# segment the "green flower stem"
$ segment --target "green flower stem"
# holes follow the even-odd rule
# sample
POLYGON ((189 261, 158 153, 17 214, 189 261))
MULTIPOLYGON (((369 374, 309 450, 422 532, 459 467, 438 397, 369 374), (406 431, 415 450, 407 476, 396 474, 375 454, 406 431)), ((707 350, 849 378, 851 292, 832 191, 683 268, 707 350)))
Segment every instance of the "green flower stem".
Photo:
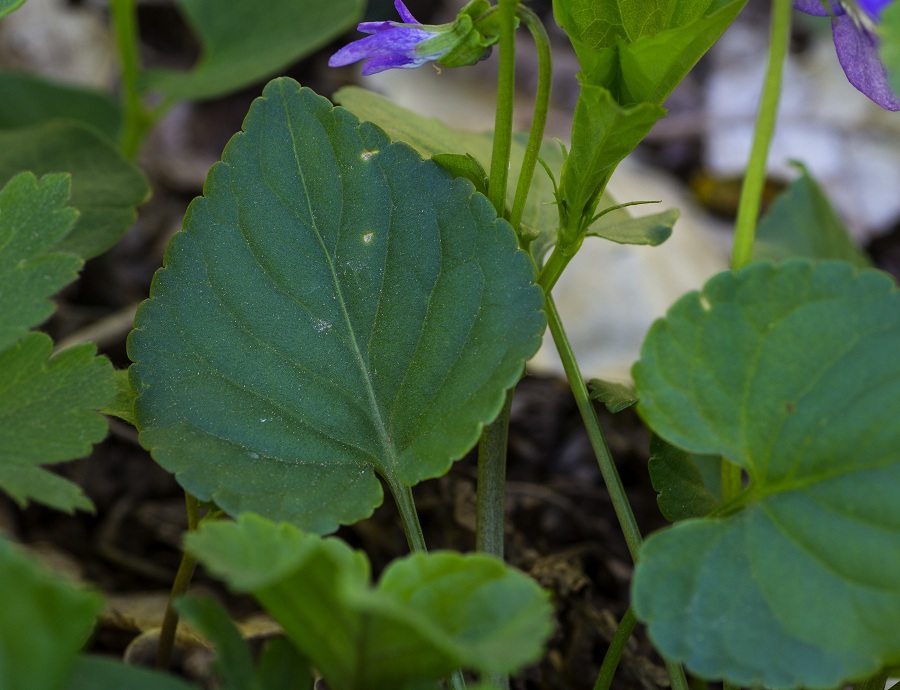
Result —
MULTIPOLYGON (((537 284, 544 290, 545 294, 549 295, 565 268, 575 254, 562 250, 558 243, 554 248, 539 274, 537 284)), ((580 243, 576 249, 580 248, 580 243)))
POLYGON ((123 154, 130 159, 134 159, 145 134, 151 123, 150 119, 144 109, 138 85, 140 68, 139 43, 136 16, 136 0, 111 0, 111 10, 122 73, 121 75, 122 105, 124 116, 124 125, 120 143, 120 148, 123 154))
MULTIPOLYGON (((771 142, 774 132, 781 90, 783 67, 789 46, 792 5, 791 0, 773 0, 772 7, 768 63, 750 156, 742 188, 735 228, 735 236, 730 268, 737 270, 748 264, 752 258, 753 246, 766 174, 766 163, 771 142)), ((723 459, 721 466, 723 502, 727 503, 738 495, 742 489, 742 477, 741 468, 723 459)))
MULTIPOLYGON (((551 294, 547 293, 545 303, 548 320, 548 325, 587 432, 628 548, 633 561, 637 562, 642 539, 638 526, 614 462, 605 440, 585 383, 570 345, 551 294)), ((678 664, 666 661, 666 666, 672 690, 689 690, 683 668, 678 664)))
POLYGON ((498 6, 499 36, 499 68, 494 135, 488 190, 488 197, 499 216, 506 217, 506 194, 512 133, 512 125, 515 83, 515 30, 516 12, 519 0, 499 0, 498 6))
MULTIPOLYGON (((179 618, 173 607, 174 600, 187 592, 198 561, 189 552, 183 551, 182 558, 172 586, 160 631, 157 653, 156 664, 158 669, 168 669, 174 645, 179 618)), ((188 532, 197 530, 200 521, 199 512, 199 501, 189 493, 185 492, 188 532)))
POLYGON ((766 174, 766 163, 771 142, 774 132, 781 90, 783 66, 789 46, 792 5, 791 0, 773 0, 772 11, 768 63, 751 152, 742 188, 735 229, 735 238, 731 263, 732 269, 738 269, 751 262, 753 245, 766 174))
POLYGON ((546 297, 546 308, 549 328, 587 431, 590 442, 598 461, 599 466, 632 559, 636 563, 642 539, 638 526, 610 452, 604 438, 583 377, 579 368, 562 324, 552 296, 548 293, 546 297))
POLYGON ((514 229, 518 231, 540 151, 549 109, 552 79, 552 61, 549 38, 545 28, 539 17, 530 8, 519 6, 515 14, 528 29, 534 40, 538 57, 538 79, 533 117, 525 154, 518 180, 514 200, 509 219, 514 229))
POLYGON ((625 613, 618 626, 602 663, 599 674, 593 690, 610 690, 616 670, 627 643, 636 625, 636 618, 630 606, 625 613))
MULTIPOLYGON (((411 488, 395 478, 389 477, 384 477, 398 509, 411 553, 427 553, 427 548, 415 504, 411 488)), ((448 684, 451 690, 465 690, 466 686, 461 670, 457 669, 448 679, 448 684)))
POLYGON ((393 477, 384 477, 387 483, 397 506, 411 552, 416 553, 428 553, 412 493, 411 488, 393 477))
POLYGON ((859 683, 855 684, 854 690, 884 690, 885 687, 891 675, 889 670, 885 670, 859 683))

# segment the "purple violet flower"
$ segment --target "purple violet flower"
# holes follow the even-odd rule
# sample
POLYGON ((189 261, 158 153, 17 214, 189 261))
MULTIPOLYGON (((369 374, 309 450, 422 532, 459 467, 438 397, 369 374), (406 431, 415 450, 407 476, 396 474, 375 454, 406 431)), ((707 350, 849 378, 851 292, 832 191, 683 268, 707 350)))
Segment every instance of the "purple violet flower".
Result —
POLYGON ((491 6, 487 0, 474 0, 464 7, 454 22, 441 25, 424 25, 415 19, 402 0, 395 0, 394 4, 403 22, 388 21, 359 23, 357 30, 370 35, 350 43, 342 48, 329 59, 329 66, 338 67, 365 60, 362 70, 362 75, 367 76, 391 69, 409 69, 418 67, 430 61, 439 61, 445 57, 444 66, 451 67, 472 64, 485 57, 496 38, 482 36, 473 23, 491 6))
POLYGON ((885 68, 878 54, 878 41, 876 30, 882 11, 894 0, 831 0, 830 9, 820 0, 794 0, 793 5, 796 9, 815 16, 831 16, 833 37, 839 61, 850 83, 882 108, 892 111, 900 111, 900 100, 890 87, 885 68))

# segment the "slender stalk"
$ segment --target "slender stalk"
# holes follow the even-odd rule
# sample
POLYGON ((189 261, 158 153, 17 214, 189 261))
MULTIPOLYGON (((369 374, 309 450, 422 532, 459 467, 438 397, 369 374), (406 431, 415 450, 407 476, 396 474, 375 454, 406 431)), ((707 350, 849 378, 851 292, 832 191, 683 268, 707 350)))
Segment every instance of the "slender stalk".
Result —
POLYGON ((509 219, 514 229, 518 231, 540 150, 549 109, 552 79, 552 61, 549 38, 545 28, 539 17, 531 9, 519 5, 516 14, 532 35, 537 50, 538 60, 538 78, 533 118, 525 153, 517 184, 514 200, 509 219))
POLYGON ((572 390, 592 447, 597 458, 601 473, 612 501, 620 526, 633 561, 637 562, 638 554, 642 539, 638 526, 614 462, 605 440, 584 380, 565 332, 552 297, 548 292, 545 303, 549 328, 561 360, 570 386, 572 390))
POLYGON ((538 277, 537 284, 544 290, 545 294, 549 294, 557 282, 563 271, 573 257, 572 253, 566 252, 557 244, 554 248, 543 267, 538 277))
POLYGON ((618 626, 605 656, 593 690, 609 690, 611 686, 618 665, 627 643, 636 625, 636 618, 630 606, 626 611, 618 626))
POLYGON ((885 670, 869 678, 854 685, 854 690, 884 690, 890 676, 889 670, 885 670))
POLYGON ((515 16, 519 0, 498 0, 498 16, 500 24, 499 45, 499 68, 494 135, 488 190, 488 197, 499 215, 505 217, 507 183, 512 133, 512 125, 515 83, 515 16))
POLYGON ((140 67, 139 44, 136 16, 136 0, 111 0, 111 9, 122 73, 121 77, 122 101, 124 124, 119 147, 125 156, 131 159, 135 158, 142 139, 148 126, 148 119, 143 107, 138 85, 140 67))
MULTIPOLYGON (((174 579, 160 631, 156 663, 158 669, 167 669, 171 662, 171 657, 174 646, 179 617, 173 606, 174 600, 187 592, 197 564, 196 558, 184 550, 178 570, 174 579)), ((199 524, 199 501, 189 493, 185 492, 187 519, 189 532, 195 531, 199 524)))
POLYGON ((768 63, 750 156, 742 188, 735 229, 735 238, 731 263, 732 269, 738 269, 750 262, 762 195, 766 176, 766 162, 775 127, 782 82, 783 65, 789 48, 792 0, 773 0, 770 33, 768 63))
POLYGON ((504 557, 504 515, 506 467, 509 423, 513 392, 512 388, 507 393, 505 402, 495 422, 485 427, 479 443, 478 456, 476 511, 476 550, 493 555, 501 559, 504 557))
MULTIPOLYGON (((730 268, 737 270, 748 264, 752 258, 753 246, 766 174, 766 162, 775 127, 781 90, 783 67, 789 46, 792 0, 773 0, 772 7, 768 63, 750 156, 742 188, 735 228, 735 236, 730 268)), ((721 466, 723 502, 727 503, 738 495, 742 489, 742 477, 741 468, 723 459, 721 466)))

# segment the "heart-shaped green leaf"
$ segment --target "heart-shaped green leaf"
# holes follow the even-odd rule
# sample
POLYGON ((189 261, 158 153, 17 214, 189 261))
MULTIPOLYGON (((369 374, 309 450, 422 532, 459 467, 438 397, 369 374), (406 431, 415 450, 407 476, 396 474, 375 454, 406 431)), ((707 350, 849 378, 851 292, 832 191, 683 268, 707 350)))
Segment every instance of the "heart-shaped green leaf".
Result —
POLYGON ((310 531, 326 532, 369 515, 382 498, 374 469, 394 487, 442 474, 477 441, 482 426, 494 418, 527 359, 537 349, 544 323, 541 292, 533 283, 533 269, 507 222, 497 219, 485 198, 403 144, 392 144, 385 133, 286 78, 271 82, 207 179, 204 197, 190 205, 183 232, 174 237, 129 341, 138 422, 143 442, 189 492, 234 514, 248 510, 295 522, 310 531))
POLYGON ((688 452, 721 455, 743 468, 750 480, 747 489, 710 519, 688 520, 649 538, 642 550, 634 581, 634 609, 665 657, 681 661, 702 677, 722 677, 743 686, 832 688, 900 661, 900 584, 894 575, 900 568, 900 505, 894 493, 900 478, 900 293, 888 276, 868 269, 858 273, 848 263, 793 261, 776 266, 764 262, 714 277, 701 291, 680 299, 651 329, 634 370, 641 412, 655 432, 688 452))
POLYGON ((847 261, 861 268, 867 267, 872 264, 853 240, 821 187, 809 174, 804 166, 796 164, 802 174, 776 198, 758 226, 754 246, 754 257, 771 259, 777 261, 789 258, 835 259, 847 261))
POLYGON ((369 583, 369 567, 365 556, 336 539, 304 534, 290 524, 277 525, 252 514, 243 514, 236 523, 209 523, 187 537, 187 547, 208 569, 239 591, 250 591, 283 627, 287 635, 321 672, 334 690, 380 690, 428 687, 423 681, 435 681, 460 666, 487 673, 507 673, 535 660, 552 629, 551 606, 535 581, 489 556, 446 553, 413 555, 390 564, 374 590, 369 583))
POLYGON ((55 690, 64 687, 79 650, 85 641, 102 606, 99 595, 75 589, 70 583, 48 573, 29 556, 5 539, 0 539, 0 582, 4 582, 4 594, 0 598, 0 688, 27 688, 31 690, 55 690))
POLYGON ((361 16, 365 5, 364 0, 268 0, 263 8, 256 0, 230 0, 226 8, 220 0, 178 0, 176 4, 200 40, 202 52, 199 62, 191 72, 186 73, 167 70, 156 70, 147 73, 145 86, 151 90, 159 90, 174 98, 192 100, 205 100, 232 92, 260 81, 277 73, 335 38, 355 24, 361 16))
POLYGON ((0 185, 19 173, 29 170, 39 175, 60 172, 70 173, 72 177, 70 205, 80 212, 75 229, 56 247, 86 259, 98 255, 113 245, 136 219, 136 208, 148 198, 149 188, 143 174, 132 164, 104 137, 81 124, 52 121, 37 126, 0 131, 0 185))
POLYGON ((0 113, 0 129, 8 129, 34 126, 54 119, 73 120, 95 128, 111 140, 116 140, 122 124, 121 110, 115 101, 106 93, 48 80, 33 74, 17 72, 0 72, 0 91, 4 98, 4 106, 0 113))

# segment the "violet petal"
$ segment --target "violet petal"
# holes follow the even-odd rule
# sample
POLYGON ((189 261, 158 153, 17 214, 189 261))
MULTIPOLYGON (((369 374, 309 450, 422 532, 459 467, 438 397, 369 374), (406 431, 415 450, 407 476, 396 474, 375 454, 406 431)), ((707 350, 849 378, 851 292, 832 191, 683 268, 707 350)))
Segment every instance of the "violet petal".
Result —
MULTIPOLYGON (((820 0, 793 0, 793 7, 798 10, 811 15, 818 16, 830 16, 828 11, 820 0)), ((831 4, 833 15, 845 14, 843 8, 836 2, 832 0, 831 4)))
POLYGON ((837 16, 833 21, 833 37, 839 61, 850 83, 884 109, 894 111, 900 110, 900 101, 890 88, 885 68, 879 57, 876 37, 870 33, 857 27, 849 15, 837 16))
POLYGON ((857 0, 859 6, 871 17, 876 20, 879 20, 882 10, 890 4, 894 0, 857 0))

